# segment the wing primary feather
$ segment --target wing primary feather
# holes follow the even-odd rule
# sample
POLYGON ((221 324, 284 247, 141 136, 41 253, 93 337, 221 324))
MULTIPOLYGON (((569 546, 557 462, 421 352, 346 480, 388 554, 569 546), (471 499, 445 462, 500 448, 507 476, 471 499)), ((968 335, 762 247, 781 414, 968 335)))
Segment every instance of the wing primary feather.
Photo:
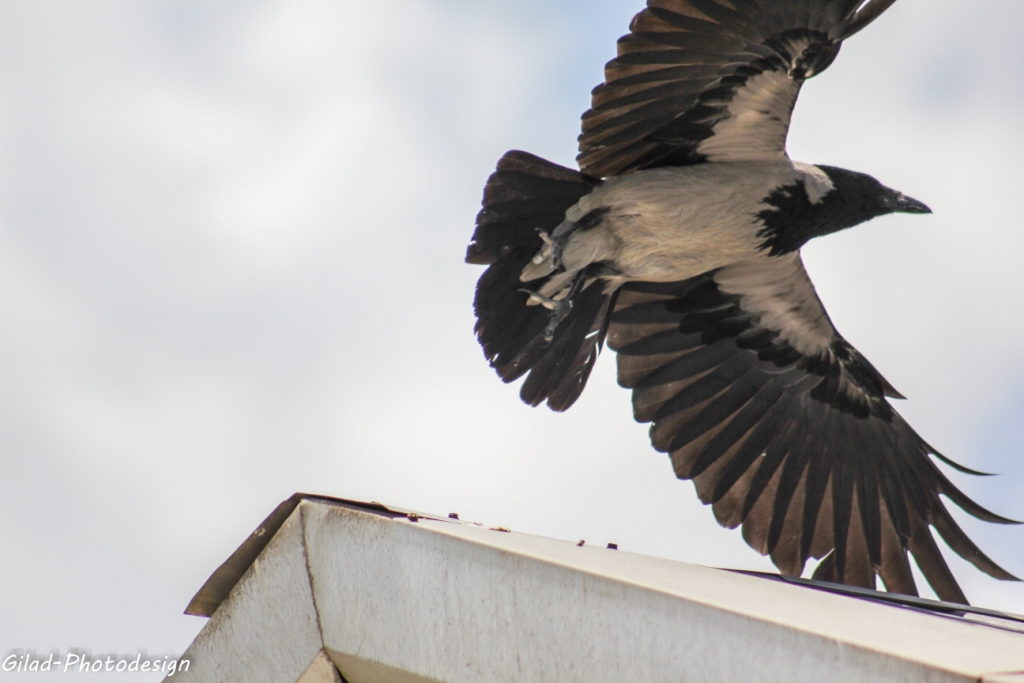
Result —
POLYGON ((767 547, 769 554, 773 553, 780 539, 786 519, 790 503, 805 469, 811 454, 812 448, 807 447, 809 440, 812 444, 815 440, 811 434, 805 431, 799 443, 795 445, 786 458, 779 481, 773 506, 772 517, 769 530, 767 547))
POLYGON ((731 357, 713 373, 688 386, 666 402, 658 411, 655 420, 660 419, 697 405, 703 401, 712 398, 727 388, 750 370, 756 362, 756 355, 745 353, 731 357))
MULTIPOLYGON (((647 11, 661 21, 673 27, 681 29, 688 35, 696 33, 731 39, 736 37, 736 31, 722 25, 677 13, 667 9, 654 6, 650 6, 647 11)), ((633 31, 637 35, 643 35, 644 31, 633 31)))
POLYGON ((658 355, 685 351, 701 346, 700 334, 688 335, 681 335, 677 328, 652 334, 622 347, 618 350, 619 355, 634 356, 641 356, 658 355))
MULTIPOLYGON (((886 444, 892 452, 892 458, 890 462, 897 473, 893 483, 894 495, 903 495, 907 504, 908 512, 927 520, 932 501, 927 492, 930 488, 928 471, 922 476, 915 464, 915 459, 913 453, 904 452, 896 441, 891 439, 892 443, 886 444)), ((910 521, 911 537, 916 531, 915 522, 912 517, 910 521)), ((929 461, 923 460, 926 466, 930 465, 929 461)))
POLYGON ((618 56, 615 61, 615 66, 624 65, 715 65, 720 68, 726 66, 731 60, 731 56, 727 58, 721 54, 704 50, 688 48, 659 48, 661 49, 630 52, 618 56))
MULTIPOLYGON (((777 423, 780 417, 785 415, 794 399, 794 394, 787 392, 762 417, 754 430, 734 456, 721 475, 712 497, 712 503, 716 503, 724 497, 738 480, 745 474, 757 459, 766 454, 766 450, 773 439, 780 430, 777 423)), ((702 463, 700 457, 693 467, 700 470, 702 463)))
POLYGON ((978 504, 961 491, 940 472, 935 468, 935 475, 938 480, 937 485, 938 491, 945 495, 959 507, 972 516, 978 519, 992 523, 1008 525, 1018 525, 1023 522, 1006 518, 991 512, 978 504))
POLYGON ((628 325, 645 325, 674 323, 678 325, 682 318, 683 314, 669 310, 662 299, 627 306, 616 311, 611 319, 616 323, 628 325))
POLYGON ((727 7, 712 0, 688 0, 688 4, 718 23, 736 30, 743 30, 750 26, 749 19, 738 12, 727 7))
POLYGON ((942 462, 960 472, 971 475, 984 477, 995 476, 993 473, 989 473, 973 470, 962 465, 945 456, 929 445, 924 444, 928 451, 942 462))
POLYGON ((720 366, 735 355, 735 346, 728 340, 722 340, 718 343, 685 354, 667 363, 651 373, 637 384, 636 388, 648 388, 692 377, 720 366))
MULTIPOLYGON (((725 454, 741 439, 756 426, 777 403, 784 391, 783 381, 779 378, 759 378, 758 381, 765 382, 758 387, 755 392, 735 413, 726 426, 703 450, 689 472, 692 477, 698 476, 725 454)), ((736 462, 735 454, 730 462, 736 462)))
POLYGON ((675 81, 703 82, 712 83, 720 74, 721 66, 717 64, 683 64, 685 65, 669 66, 645 70, 617 77, 611 84, 598 86, 594 94, 604 95, 608 90, 615 91, 639 85, 662 82, 675 81))
POLYGON ((777 10, 777 2, 774 0, 770 0, 767 3, 763 0, 757 0, 759 6, 761 7, 763 15, 763 23, 770 33, 777 34, 784 32, 785 28, 777 10))
MULTIPOLYGON (((670 450, 675 451, 690 443, 740 410, 770 379, 770 378, 752 369, 733 382, 698 414, 679 430, 671 443, 670 450)), ((719 379, 713 374, 696 384, 708 383, 714 384, 708 380, 719 379)), ((715 455, 713 451, 711 456, 715 459, 722 453, 715 455)))
POLYGON ((752 26, 756 26, 764 23, 765 19, 763 11, 754 0, 731 0, 731 4, 735 10, 743 15, 752 26))
POLYGON ((878 571, 887 591, 915 596, 919 595, 908 558, 905 543, 901 541, 891 521, 891 517, 885 516, 882 521, 882 563, 878 571))
POLYGON ((668 46, 674 48, 704 50, 708 51, 731 47, 735 52, 741 52, 746 43, 736 32, 723 32, 717 35, 709 35, 701 33, 654 31, 640 31, 633 34, 635 36, 650 43, 668 46))
POLYGON ((860 9, 847 20, 836 26, 834 38, 840 41, 847 39, 861 30, 876 19, 896 1, 894 0, 868 0, 860 9))
POLYGON ((909 543, 909 549, 921 571, 940 600, 963 604, 968 604, 966 597, 958 585, 936 544, 927 525, 919 519, 909 543))
MULTIPOLYGON (((808 473, 805 486, 805 494, 800 552, 802 561, 805 562, 809 559, 822 503, 827 491, 833 467, 835 444, 827 445, 818 457, 812 458, 808 466, 808 473)), ((827 420, 831 422, 833 415, 830 410, 827 420)), ((829 425, 824 425, 826 431, 829 425)))
POLYGON ((784 426, 775 436, 766 448, 764 456, 752 480, 745 499, 741 517, 746 519, 769 484, 778 469, 792 449, 793 445, 800 442, 804 437, 806 430, 806 423, 799 419, 794 419, 784 426))
MULTIPOLYGON (((881 545, 882 547, 880 508, 878 486, 873 462, 867 461, 861 469, 859 478, 857 482, 858 502, 861 516, 861 522, 866 542, 871 565, 876 568, 881 566, 882 562, 881 545)), ((873 455, 869 451, 866 458, 873 459, 873 455)))
POLYGON ((835 544, 835 568, 837 582, 842 583, 846 572, 847 550, 850 531, 850 522, 855 478, 848 463, 842 461, 845 459, 841 456, 836 459, 832 472, 833 528, 833 536, 835 544))
POLYGON ((688 96, 695 88, 701 88, 711 83, 713 79, 707 77, 690 79, 677 79, 661 84, 655 84, 628 94, 619 94, 614 90, 607 89, 596 94, 594 98, 598 103, 591 110, 596 113, 616 110, 633 104, 662 101, 667 98, 672 97, 688 96))
POLYGON ((902 547, 905 547, 912 532, 905 500, 903 492, 900 486, 898 473, 887 460, 881 459, 879 463, 879 481, 881 485, 881 491, 889 517, 902 547))
POLYGON ((607 148, 622 143, 632 142, 635 138, 647 135, 675 119, 674 112, 687 109, 697 103, 697 98, 692 95, 683 95, 635 105, 619 115, 611 116, 617 109, 593 111, 583 119, 584 132, 593 137, 593 143, 607 148))
POLYGON ((820 31, 822 27, 827 25, 827 3, 811 3, 808 7, 807 15, 805 21, 806 27, 812 30, 820 31))
POLYGON ((1019 581, 1019 579, 1002 568, 989 558, 972 542, 944 508, 940 507, 932 514, 932 522, 936 530, 949 547, 980 570, 999 580, 1010 581, 1019 581))

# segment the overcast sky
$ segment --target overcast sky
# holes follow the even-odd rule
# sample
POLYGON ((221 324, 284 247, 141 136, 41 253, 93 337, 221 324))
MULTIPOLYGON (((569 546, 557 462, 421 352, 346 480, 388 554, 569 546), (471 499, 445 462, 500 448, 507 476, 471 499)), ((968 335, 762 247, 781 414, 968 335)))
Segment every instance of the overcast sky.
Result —
MULTIPOLYGON (((639 1, 544 0, 486 3, 471 0, 53 1, 0 1, 0 463, 0 651, 86 648, 95 653, 182 652, 206 620, 181 614, 195 590, 280 500, 299 490, 447 513, 531 533, 603 544, 707 565, 772 570, 735 532, 722 530, 631 418, 629 394, 615 384, 612 353, 601 360, 582 399, 565 415, 528 407, 488 369, 473 335, 472 295, 479 268, 462 264, 484 181, 502 152, 517 147, 572 166, 579 116, 639 1)), ((961 488, 998 513, 1024 519, 1024 275, 1022 226, 1024 61, 1019 49, 1024 4, 1002 0, 904 0, 849 43, 828 73, 805 86, 789 142, 793 158, 862 170, 932 206, 934 216, 889 216, 805 248, 807 266, 837 327, 910 399, 898 407, 929 443, 966 466, 1002 474, 987 480, 951 474, 961 488)), ((975 604, 1024 613, 1024 585, 997 582, 955 558, 952 569, 975 604)), ((1024 574, 1024 527, 994 527, 967 518, 963 525, 986 552, 1013 573, 1024 574)))

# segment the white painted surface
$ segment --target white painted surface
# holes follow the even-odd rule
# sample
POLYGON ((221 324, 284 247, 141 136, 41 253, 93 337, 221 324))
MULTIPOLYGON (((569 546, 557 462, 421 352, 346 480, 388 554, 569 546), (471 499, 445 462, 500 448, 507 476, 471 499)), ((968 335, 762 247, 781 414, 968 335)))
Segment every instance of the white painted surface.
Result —
POLYGON ((1024 634, 713 569, 439 519, 422 518, 415 522, 328 502, 306 500, 298 508, 186 653, 193 667, 176 681, 296 681, 324 649, 349 683, 446 681, 452 683, 529 682, 726 681, 1014 681, 999 673, 1024 671, 1024 634))
POLYGON ((189 647, 183 658, 190 661, 189 671, 164 680, 194 683, 223 683, 234 681, 249 683, 273 683, 279 681, 297 681, 312 663, 322 648, 320 634, 304 551, 305 542, 301 517, 294 513, 278 532, 246 574, 189 647))

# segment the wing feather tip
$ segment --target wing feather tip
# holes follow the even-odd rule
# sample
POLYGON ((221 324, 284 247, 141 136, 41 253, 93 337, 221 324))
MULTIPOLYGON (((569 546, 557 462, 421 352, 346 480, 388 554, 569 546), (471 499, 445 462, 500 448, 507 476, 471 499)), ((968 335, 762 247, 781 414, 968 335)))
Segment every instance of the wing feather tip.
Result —
POLYGON ((997 473, 984 472, 972 469, 960 464, 944 455, 929 445, 925 444, 929 453, 937 458, 942 462, 958 471, 972 476, 987 477, 997 476, 997 473))

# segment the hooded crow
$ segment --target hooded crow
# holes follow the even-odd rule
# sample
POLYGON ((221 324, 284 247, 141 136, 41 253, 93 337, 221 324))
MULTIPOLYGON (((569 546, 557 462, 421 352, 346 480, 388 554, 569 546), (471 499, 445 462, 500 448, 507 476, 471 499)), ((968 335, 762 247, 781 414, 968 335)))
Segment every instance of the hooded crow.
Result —
POLYGON ((976 475, 941 455, 909 426, 886 399, 903 397, 834 328, 801 262, 800 248, 809 241, 889 213, 930 213, 928 207, 860 172, 790 161, 785 146, 792 110, 803 82, 829 67, 845 40, 879 16, 895 0, 649 0, 647 8, 635 16, 584 115, 577 172, 520 151, 507 152, 488 181, 466 262, 487 265, 475 291, 476 334, 491 365, 506 383, 522 378, 521 398, 563 412, 579 397, 604 342, 617 353, 619 383, 633 391, 634 417, 650 424, 653 447, 669 454, 677 477, 690 480, 723 527, 741 527, 744 540, 788 575, 800 576, 810 558, 820 559, 814 578, 873 589, 879 575, 888 591, 917 595, 908 552, 940 599, 967 603, 932 536, 933 527, 952 550, 995 578, 1015 580, 977 548, 949 514, 941 495, 982 521, 1013 523, 980 507, 951 483, 931 458, 976 475))

